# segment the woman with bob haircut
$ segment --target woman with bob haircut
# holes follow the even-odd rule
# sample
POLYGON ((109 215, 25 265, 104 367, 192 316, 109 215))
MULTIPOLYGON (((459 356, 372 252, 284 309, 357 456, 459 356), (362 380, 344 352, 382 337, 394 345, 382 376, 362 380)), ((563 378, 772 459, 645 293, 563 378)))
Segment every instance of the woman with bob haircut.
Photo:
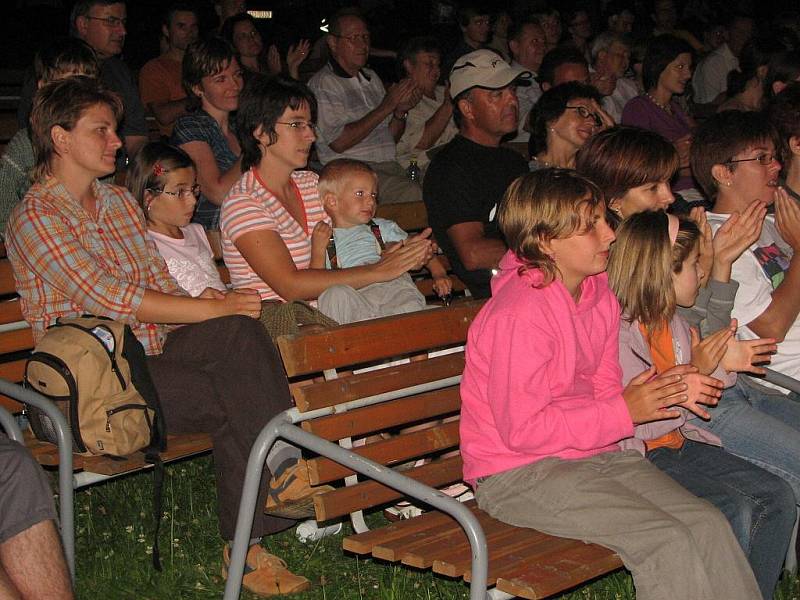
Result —
MULTIPOLYGON (((672 193, 668 184, 678 168, 678 156, 673 146, 657 133, 636 127, 618 126, 595 135, 577 154, 576 167, 579 173, 598 183, 605 195, 611 219, 617 225, 624 219, 638 213, 674 209, 672 193)), ((703 210, 694 209, 691 216, 701 230, 700 263, 703 273, 701 290, 693 309, 679 309, 683 317, 706 334, 730 326, 732 304, 739 284, 730 278, 732 264, 750 244, 757 239, 765 212, 764 206, 756 202, 712 237, 703 210)))
MULTIPOLYGON (((33 186, 12 212, 6 242, 24 315, 37 342, 58 317, 76 317, 89 313, 129 324, 144 348, 149 371, 163 407, 168 433, 208 433, 212 437, 220 532, 224 541, 233 539, 246 466, 252 444, 269 419, 292 405, 278 353, 257 319, 262 308, 258 294, 249 289, 190 298, 181 291, 152 242, 146 239, 144 214, 127 189, 97 180, 114 171, 116 153, 122 144, 115 131, 123 110, 119 97, 88 77, 77 76, 42 87, 35 97, 31 121, 32 138, 37 157, 33 186)), ((260 594, 305 590, 311 582, 290 572, 282 560, 266 553, 259 538, 289 527, 293 522, 257 513, 251 534, 253 541, 246 560, 251 569, 243 585, 260 594)), ((284 455, 268 459, 261 481, 260 503, 267 505, 270 475, 286 478, 299 466, 299 452, 290 446, 284 455)), ((224 566, 228 562, 229 544, 222 551, 224 566)), ((312 495, 314 491, 306 485, 305 493, 312 495)))
MULTIPOLYGON (((754 202, 765 206, 775 204, 775 215, 766 215, 758 237, 732 265, 731 277, 739 283, 731 315, 738 321, 738 337, 742 339, 771 338, 778 341, 778 348, 771 361, 771 368, 794 378, 800 378, 800 324, 797 320, 800 304, 796 291, 800 276, 800 206, 778 185, 780 166, 776 154, 776 132, 764 115, 754 112, 726 111, 712 116, 697 129, 692 147, 691 164, 696 177, 706 193, 714 202, 713 211, 707 214, 712 229, 720 229, 747 211, 754 202)), ((712 420, 696 424, 720 438, 727 451, 749 460, 786 479, 800 500, 800 406, 793 392, 788 399, 781 391, 753 383, 749 378, 741 377, 733 388, 725 393, 718 406, 708 409, 712 420)))
POLYGON ((191 44, 184 55, 182 67, 183 84, 189 99, 188 113, 176 121, 171 139, 172 144, 181 148, 191 157, 197 167, 198 179, 202 191, 193 220, 207 229, 219 230, 219 208, 226 194, 241 174, 240 159, 241 150, 239 146, 231 113, 237 110, 243 82, 241 69, 232 47, 219 37, 191 44))
POLYGON ((405 245, 384 254, 380 261, 370 265, 338 270, 310 269, 312 234, 331 236, 319 195, 317 174, 305 169, 315 138, 317 106, 315 97, 305 84, 279 76, 271 78, 256 76, 248 81, 240 101, 237 132, 242 150, 242 176, 230 191, 222 206, 221 223, 224 260, 229 269, 233 286, 257 289, 264 301, 314 300, 330 286, 342 284, 358 289, 373 283, 392 280, 412 269, 419 268, 432 257, 430 230, 407 240, 405 245))
MULTIPOLYGON (((675 97, 683 94, 692 77, 692 49, 688 43, 671 35, 659 35, 652 40, 646 48, 642 68, 642 79, 645 92, 628 102, 624 108, 621 123, 625 125, 638 126, 658 133, 675 146, 679 157, 679 177, 672 186, 673 191, 689 193, 694 185, 689 168, 689 151, 694 122, 683 110, 675 97)), ((694 189, 686 200, 699 199, 699 194, 694 189)))
POLYGON ((529 119, 530 138, 529 142, 530 170, 534 171, 550 167, 574 168, 576 151, 596 132, 613 125, 613 121, 600 106, 601 96, 594 87, 577 82, 569 82, 553 87, 543 94, 530 112, 529 119))
POLYGON ((616 224, 630 215, 651 210, 666 210, 675 200, 669 185, 679 166, 679 159, 674 147, 662 136, 657 133, 637 127, 617 126, 594 135, 577 151, 575 166, 577 171, 597 184, 603 191, 607 205, 616 224))

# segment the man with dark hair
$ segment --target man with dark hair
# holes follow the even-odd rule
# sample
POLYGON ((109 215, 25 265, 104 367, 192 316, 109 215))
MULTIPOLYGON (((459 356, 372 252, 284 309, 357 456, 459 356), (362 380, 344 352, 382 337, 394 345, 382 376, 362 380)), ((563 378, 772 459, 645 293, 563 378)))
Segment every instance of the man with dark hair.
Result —
POLYGON ((397 145, 398 160, 402 166, 407 167, 413 157, 423 174, 430 161, 430 157, 443 145, 451 140, 458 132, 452 118, 452 102, 448 86, 437 85, 441 74, 440 59, 440 52, 436 39, 431 37, 415 37, 403 44, 398 55, 398 69, 401 77, 407 77, 414 81, 421 94, 419 102, 409 110, 405 129, 397 145))
POLYGON ((462 37, 457 46, 448 53, 443 66, 449 72, 456 60, 463 55, 486 46, 491 32, 490 21, 490 13, 488 8, 473 2, 466 2, 459 6, 457 13, 457 20, 462 33, 462 37))
POLYGON ((497 227, 495 216, 497 205, 511 182, 529 169, 521 154, 499 146, 503 137, 516 130, 518 119, 518 104, 515 86, 528 84, 532 73, 520 67, 512 67, 493 51, 482 49, 464 55, 456 62, 450 74, 450 89, 454 99, 454 117, 460 133, 438 152, 431 163, 424 181, 424 197, 433 234, 459 277, 467 286, 474 297, 483 298, 491 294, 489 283, 492 272, 507 249, 497 227))
MULTIPOLYGON (((522 20, 514 23, 509 31, 509 47, 512 57, 511 65, 530 71, 535 78, 538 73, 545 53, 546 43, 545 33, 538 21, 522 20)), ((541 95, 542 91, 538 83, 533 80, 530 86, 519 88, 517 92, 519 107, 518 135, 511 142, 528 142, 529 134, 527 130, 527 122, 530 111, 541 95)))
POLYGON ((331 19, 327 41, 331 55, 329 62, 311 78, 308 84, 318 100, 318 137, 316 146, 320 161, 324 164, 336 158, 351 158, 368 162, 378 174, 380 202, 408 202, 421 200, 421 189, 418 183, 409 181, 404 170, 397 161, 396 144, 404 132, 409 110, 419 102, 421 93, 412 79, 407 77, 386 91, 377 74, 366 66, 369 55, 371 37, 366 23, 359 14, 351 10, 342 10, 331 19))
POLYGON ((706 56, 698 65, 693 77, 693 85, 695 93, 695 102, 704 103, 718 102, 727 89, 727 77, 729 72, 739 68, 739 56, 742 50, 752 37, 754 32, 754 21, 750 17, 735 15, 727 21, 724 34, 726 41, 706 56))
POLYGON ((559 46, 545 54, 540 67, 537 79, 544 93, 557 85, 571 81, 587 84, 589 83, 589 72, 587 63, 580 51, 570 46, 559 46))
MULTIPOLYGON (((143 108, 135 81, 129 68, 120 57, 125 42, 127 15, 125 0, 79 0, 73 7, 71 15, 70 32, 72 36, 84 41, 95 51, 100 67, 100 79, 105 86, 121 96, 124 108, 124 118, 119 127, 119 133, 124 143, 124 152, 118 156, 118 167, 124 165, 124 153, 132 157, 147 140, 148 131, 143 108)), ((33 77, 29 77, 24 84, 21 92, 18 110, 18 120, 20 128, 27 127, 37 80, 33 77)))
POLYGON ((187 95, 182 85, 181 68, 183 57, 188 46, 198 39, 199 30, 196 9, 188 3, 181 2, 170 5, 164 14, 161 30, 169 49, 163 54, 147 62, 142 68, 139 75, 139 86, 142 102, 155 117, 159 125, 159 130, 163 136, 169 136, 176 119, 187 111, 187 95))

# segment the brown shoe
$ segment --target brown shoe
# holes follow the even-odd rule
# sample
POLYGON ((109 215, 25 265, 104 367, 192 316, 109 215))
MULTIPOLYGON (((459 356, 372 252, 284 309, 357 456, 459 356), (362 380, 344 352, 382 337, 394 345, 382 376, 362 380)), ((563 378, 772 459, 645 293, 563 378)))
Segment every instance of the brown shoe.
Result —
POLYGON ((313 502, 314 496, 333 490, 333 487, 326 485, 312 487, 308 480, 308 472, 306 462, 301 459, 293 465, 285 469, 279 477, 274 477, 270 480, 265 507, 265 513, 275 516, 293 519, 306 519, 316 517, 313 502))
MULTIPOLYGON (((261 596, 272 596, 297 593, 311 588, 311 583, 307 578, 294 574, 288 570, 287 565, 282 559, 270 554, 259 544, 254 544, 248 549, 242 586, 252 593, 261 596)), ((223 551, 223 563, 222 576, 227 579, 230 560, 230 547, 226 544, 223 551)))

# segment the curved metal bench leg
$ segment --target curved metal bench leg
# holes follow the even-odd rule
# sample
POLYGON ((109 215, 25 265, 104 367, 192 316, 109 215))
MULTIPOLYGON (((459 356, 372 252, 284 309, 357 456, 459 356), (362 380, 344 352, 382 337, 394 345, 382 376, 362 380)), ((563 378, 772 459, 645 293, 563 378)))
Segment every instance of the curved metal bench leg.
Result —
POLYGON ((42 410, 53 422, 56 431, 59 456, 59 496, 61 535, 66 559, 73 581, 75 580, 75 548, 73 478, 73 457, 72 452, 73 442, 70 429, 63 414, 53 403, 43 396, 31 390, 5 380, 0 379, 0 392, 18 401, 32 405, 42 410))

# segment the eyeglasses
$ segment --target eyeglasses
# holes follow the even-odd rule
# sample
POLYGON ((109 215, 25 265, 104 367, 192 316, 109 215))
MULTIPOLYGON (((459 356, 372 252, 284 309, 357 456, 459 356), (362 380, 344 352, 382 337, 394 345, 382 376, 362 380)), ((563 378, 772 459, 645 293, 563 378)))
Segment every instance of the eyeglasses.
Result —
POLYGON ((367 45, 369 45, 371 41, 371 35, 368 33, 364 33, 362 34, 354 34, 346 36, 342 35, 332 34, 335 37, 348 40, 350 43, 354 45, 360 41, 367 45))
POLYGON ((86 15, 85 14, 85 18, 92 20, 97 20, 103 22, 107 27, 111 29, 124 28, 127 23, 127 18, 120 18, 111 16, 107 17, 97 17, 86 15))
POLYGON ((165 190, 160 188, 146 188, 155 195, 165 194, 174 197, 178 197, 183 200, 189 199, 190 196, 196 198, 200 195, 201 187, 198 183, 188 188, 182 188, 174 192, 165 190))
POLYGON ((757 156, 752 158, 740 159, 733 159, 726 161, 725 160, 726 164, 738 163, 742 162, 757 161, 763 166, 767 166, 771 165, 773 161, 777 160, 777 157, 775 153, 762 153, 757 156))
POLYGON ((307 129, 316 134, 317 129, 317 125, 315 123, 308 121, 293 121, 291 122, 276 122, 276 124, 281 124, 289 126, 292 129, 298 132, 305 132, 307 129))
POLYGON ((591 111, 584 106, 578 105, 580 106, 567 106, 564 108, 569 109, 576 110, 581 118, 585 119, 592 118, 596 126, 599 127, 603 124, 602 120, 597 113, 591 111))

